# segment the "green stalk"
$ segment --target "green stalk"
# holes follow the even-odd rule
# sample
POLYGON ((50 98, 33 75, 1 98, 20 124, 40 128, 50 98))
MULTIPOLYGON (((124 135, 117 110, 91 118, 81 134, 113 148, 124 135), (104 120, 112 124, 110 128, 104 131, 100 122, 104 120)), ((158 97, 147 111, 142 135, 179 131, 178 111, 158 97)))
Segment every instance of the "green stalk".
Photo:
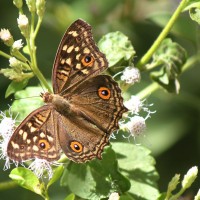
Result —
POLYGON ((3 52, 3 51, 0 50, 0 55, 8 59, 10 59, 12 56, 8 54, 3 52))
POLYGON ((38 31, 41 24, 41 21, 37 23, 36 29, 36 33, 34 30, 35 17, 35 13, 32 13, 31 18, 31 24, 30 39, 27 39, 27 43, 30 55, 31 61, 31 68, 33 71, 33 72, 37 77, 42 85, 50 92, 51 92, 51 89, 43 75, 40 71, 37 64, 36 52, 35 41, 36 34, 38 31))
POLYGON ((4 181, 6 182, 1 182, 0 185, 0 191, 3 190, 11 189, 17 187, 18 185, 16 182, 12 181, 4 181))
POLYGON ((165 38, 168 34, 172 28, 177 19, 184 8, 187 1, 188 0, 182 0, 178 7, 172 16, 169 21, 160 34, 149 50, 147 52, 141 59, 137 64, 136 67, 140 69, 140 70, 144 70, 145 68, 145 64, 149 61, 156 50, 157 50, 161 43, 165 38))

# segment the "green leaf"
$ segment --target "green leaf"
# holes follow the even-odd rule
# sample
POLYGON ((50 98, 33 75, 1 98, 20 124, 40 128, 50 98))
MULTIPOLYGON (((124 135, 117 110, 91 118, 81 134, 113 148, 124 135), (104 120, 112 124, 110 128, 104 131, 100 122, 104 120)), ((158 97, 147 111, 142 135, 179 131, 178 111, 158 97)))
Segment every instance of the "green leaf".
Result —
POLYGON ((60 178, 63 172, 64 168, 62 165, 60 166, 58 166, 54 171, 53 176, 50 180, 47 185, 47 189, 60 178))
MULTIPOLYGON (((200 9, 198 8, 191 8, 189 11, 189 12, 191 19, 195 21, 199 24, 200 24, 200 9)), ((200 7, 200 4, 199 5, 200 7)))
POLYGON ((182 70, 182 68, 186 61, 186 51, 180 45, 176 43, 171 41, 171 39, 165 39, 161 44, 161 45, 155 53, 154 54, 152 63, 147 67, 151 68, 151 66, 159 66, 161 67, 160 71, 152 72, 151 74, 151 78, 169 92, 173 92, 178 93, 180 88, 178 78, 182 70))
POLYGON ((200 8, 200 4, 199 0, 189 0, 185 2, 187 3, 186 4, 184 10, 185 11, 190 10, 192 8, 200 8))
POLYGON ((27 83, 28 83, 29 79, 24 79, 24 80, 20 82, 12 81, 9 85, 7 89, 5 94, 5 98, 6 98, 12 94, 20 90, 21 90, 26 87, 27 83))
POLYGON ((25 90, 19 91, 15 93, 15 98, 18 99, 14 101, 12 105, 12 111, 16 113, 19 113, 18 118, 18 120, 22 120, 23 119, 32 111, 43 105, 45 105, 44 104, 40 96, 41 88, 42 87, 27 87, 25 90))
POLYGON ((72 192, 71 194, 67 196, 64 200, 75 200, 75 196, 72 192))
POLYGON ((105 53, 109 63, 109 67, 124 65, 129 65, 130 62, 133 58, 135 54, 135 53, 134 49, 130 41, 127 36, 126 37, 123 33, 116 31, 118 32, 112 32, 105 35, 101 38, 98 44, 99 47, 102 52, 105 53))
POLYGON ((95 199, 108 198, 111 192, 117 191, 121 193, 126 192, 130 188, 130 184, 127 178, 122 175, 118 169, 118 166, 115 154, 111 147, 107 147, 104 151, 102 160, 97 160, 97 159, 85 164, 77 164, 71 162, 63 176, 61 181, 61 185, 67 185, 72 192, 76 195, 82 198, 87 199, 95 199))
POLYGON ((159 194, 157 187, 158 174, 155 169, 155 162, 154 158, 150 155, 150 151, 147 149, 141 146, 130 144, 132 143, 127 143, 115 142, 112 146, 116 153, 118 159, 119 167, 119 168, 121 172, 124 176, 128 177, 131 183, 131 187, 129 191, 128 192, 130 197, 134 199, 143 199, 154 200, 158 198, 159 194))
POLYGON ((20 167, 16 168, 14 168, 11 172, 9 176, 10 178, 16 182, 22 187, 32 191, 37 194, 41 195, 41 197, 44 190, 44 185, 40 183, 39 179, 36 176, 32 171, 26 168, 20 167))

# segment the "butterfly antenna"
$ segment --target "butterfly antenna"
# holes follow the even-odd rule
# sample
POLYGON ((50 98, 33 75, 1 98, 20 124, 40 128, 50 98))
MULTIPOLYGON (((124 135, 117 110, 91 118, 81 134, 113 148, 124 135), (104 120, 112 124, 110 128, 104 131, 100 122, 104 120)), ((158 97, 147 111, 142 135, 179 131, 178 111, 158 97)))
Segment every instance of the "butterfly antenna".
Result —
POLYGON ((41 95, 37 96, 32 96, 21 98, 14 98, 14 100, 19 100, 31 98, 39 98, 40 96, 41 95))

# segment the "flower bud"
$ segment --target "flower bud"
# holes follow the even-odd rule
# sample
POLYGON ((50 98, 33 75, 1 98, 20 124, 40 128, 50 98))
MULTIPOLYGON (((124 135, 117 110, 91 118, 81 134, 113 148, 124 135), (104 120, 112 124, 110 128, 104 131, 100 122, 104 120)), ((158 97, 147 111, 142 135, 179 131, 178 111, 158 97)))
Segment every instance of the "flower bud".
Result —
POLYGON ((27 17, 25 16, 27 15, 20 14, 18 20, 17 18, 18 26, 22 34, 25 38, 29 38, 30 31, 29 26, 29 22, 27 17))
POLYGON ((187 173, 184 177, 184 178, 182 182, 182 187, 186 189, 187 188, 189 188, 196 178, 197 177, 198 169, 195 165, 194 167, 190 168, 192 169, 189 169, 187 173))
POLYGON ((41 17, 43 17, 45 9, 46 1, 44 0, 36 0, 36 7, 37 11, 36 11, 38 16, 41 17))
POLYGON ((12 36, 9 30, 7 29, 1 29, 0 33, 0 37, 2 41, 3 41, 5 45, 9 46, 9 47, 13 45, 14 41, 12 36))

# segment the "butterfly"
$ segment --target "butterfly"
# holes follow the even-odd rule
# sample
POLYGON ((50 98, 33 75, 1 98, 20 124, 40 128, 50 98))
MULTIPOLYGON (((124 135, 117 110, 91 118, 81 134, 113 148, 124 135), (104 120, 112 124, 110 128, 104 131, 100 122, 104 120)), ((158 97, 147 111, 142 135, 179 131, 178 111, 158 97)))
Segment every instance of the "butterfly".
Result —
POLYGON ((123 104, 123 99, 121 95, 121 91, 117 83, 109 75, 101 75, 101 72, 108 68, 108 62, 105 56, 95 44, 92 34, 90 25, 79 18, 72 24, 65 33, 58 48, 53 67, 52 73, 53 93, 46 92, 41 94, 45 105, 35 110, 28 115, 15 130, 9 141, 7 148, 7 153, 10 159, 16 162, 21 162, 35 158, 44 159, 48 161, 55 161, 59 159, 62 151, 66 154, 67 157, 75 162, 85 162, 97 158, 101 159, 104 147, 109 144, 109 138, 113 131, 117 130, 119 127, 118 123, 122 116, 127 110, 123 104))

